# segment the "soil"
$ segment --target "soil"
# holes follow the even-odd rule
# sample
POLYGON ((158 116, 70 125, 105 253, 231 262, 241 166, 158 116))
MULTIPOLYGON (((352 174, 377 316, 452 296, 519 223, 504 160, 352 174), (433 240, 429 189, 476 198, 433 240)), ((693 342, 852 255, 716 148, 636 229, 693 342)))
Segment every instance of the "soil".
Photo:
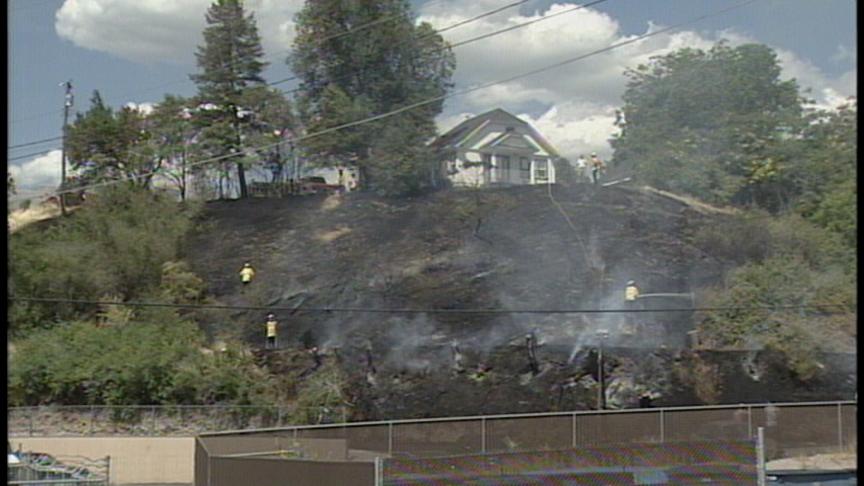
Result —
MULTIPOLYGON (((462 191, 444 191, 411 199, 389 200, 361 193, 207 203, 199 232, 191 239, 186 252, 195 272, 205 279, 214 298, 222 304, 292 308, 278 311, 280 345, 291 350, 318 346, 328 361, 338 354, 355 401, 357 419, 396 418, 586 409, 596 407, 598 330, 610 332, 603 342, 608 406, 634 407, 641 393, 651 392, 655 405, 692 405, 709 401, 727 403, 852 398, 856 388, 855 354, 826 357, 824 373, 806 384, 798 383, 778 360, 761 352, 689 351, 687 332, 694 328, 694 316, 689 310, 619 314, 313 312, 306 308, 419 309, 621 309, 626 281, 635 279, 643 293, 682 294, 644 300, 643 309, 689 308, 698 303, 701 292, 722 282, 722 268, 733 266, 691 245, 690 238, 698 228, 730 216, 627 185, 599 188, 584 186, 551 188, 534 186, 462 191), (258 274, 249 289, 242 289, 237 273, 245 261, 251 261, 258 274), (526 341, 528 332, 535 336, 538 368, 532 371, 526 341), (708 369, 717 380, 707 392, 693 369, 708 369), (744 371, 758 361, 758 379, 744 371), (480 364, 489 369, 481 378, 474 373, 480 364), (461 370, 454 359, 456 348, 461 355, 461 370)), ((239 338, 255 348, 263 346, 265 312, 212 312, 204 328, 213 339, 239 338)), ((270 365, 272 373, 286 371, 270 365)))

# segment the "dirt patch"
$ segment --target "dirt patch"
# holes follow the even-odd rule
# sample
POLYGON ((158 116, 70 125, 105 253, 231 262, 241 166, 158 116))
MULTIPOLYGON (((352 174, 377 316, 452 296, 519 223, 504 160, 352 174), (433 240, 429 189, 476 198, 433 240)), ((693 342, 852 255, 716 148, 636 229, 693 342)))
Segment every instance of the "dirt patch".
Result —
POLYGON ((322 242, 329 243, 352 232, 351 229, 347 227, 341 227, 330 231, 320 232, 316 232, 316 238, 322 242))
POLYGON ((802 470, 819 471, 842 470, 850 470, 857 469, 857 452, 846 452, 848 453, 822 454, 804 457, 787 458, 771 461, 766 464, 766 469, 771 470, 802 470))
MULTIPOLYGON (((14 211, 8 215, 7 220, 10 233, 13 233, 32 223, 58 217, 61 213, 58 205, 50 204, 42 204, 23 210, 18 210, 14 211)), ((71 211, 78 208, 67 208, 71 211)))

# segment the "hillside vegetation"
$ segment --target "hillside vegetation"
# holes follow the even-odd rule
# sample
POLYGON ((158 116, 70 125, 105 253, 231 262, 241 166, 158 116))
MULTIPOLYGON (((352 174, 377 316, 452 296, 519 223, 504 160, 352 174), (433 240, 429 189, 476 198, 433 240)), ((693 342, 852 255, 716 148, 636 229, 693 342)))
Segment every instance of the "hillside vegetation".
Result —
MULTIPOLYGON (((368 190, 341 196, 177 202, 137 176, 151 169, 185 165, 187 142, 201 122, 168 116, 190 103, 166 98, 161 118, 108 109, 96 95, 91 110, 77 118, 73 155, 89 180, 120 182, 102 189, 68 217, 33 223, 9 235, 10 292, 14 298, 9 311, 9 404, 235 403, 352 406, 357 418, 528 411, 592 407, 596 396, 598 330, 609 330, 608 379, 611 406, 630 406, 647 390, 668 404, 840 398, 854 392, 855 381, 857 104, 854 99, 832 111, 812 110, 794 80, 781 80, 776 54, 765 46, 719 44, 708 51, 681 49, 627 72, 624 130, 612 140, 615 170, 634 179, 611 188, 575 184, 458 190, 446 189, 427 173, 433 162, 426 150, 406 154, 395 147, 402 133, 419 140, 429 135, 436 105, 412 126, 383 128, 381 140, 367 146, 373 130, 324 137, 308 147, 319 159, 365 153, 359 164, 376 181, 368 190), (636 280, 644 293, 665 295, 644 301, 647 310, 699 307, 709 310, 649 312, 635 316, 612 313, 516 313, 512 310, 619 309, 629 279, 636 280), (265 314, 278 307, 280 351, 263 351, 265 314), (172 304, 220 304, 228 309, 95 305, 86 300, 172 304), (237 272, 245 260, 258 269, 254 283, 242 292, 237 272), (539 363, 530 363, 525 334, 537 339, 539 363), (20 300, 29 296, 77 300, 63 303, 20 300), (498 309, 498 313, 457 313, 467 309, 498 309), (389 308, 427 312, 371 312, 389 308), (131 160, 130 151, 153 156, 131 160)), ((337 123, 372 109, 354 85, 306 91, 300 118, 337 123), (331 104, 333 120, 315 116, 331 104)), ((263 142, 274 136, 267 123, 294 123, 291 105, 267 91, 249 89, 240 94, 272 110, 255 129, 263 142)), ((196 148, 203 155, 221 155, 237 148, 228 111, 210 114, 213 129, 196 148)), ((408 87, 404 99, 446 91, 452 67, 445 55, 437 71, 408 87)), ((228 193, 229 169, 239 175, 266 156, 250 154, 212 172, 220 197, 228 193)), ((229 81, 200 77, 205 92, 229 81)), ((314 70, 314 52, 309 51, 299 67, 314 70)), ((309 8, 310 23, 327 13, 309 8)), ((241 10, 224 13, 249 22, 241 10)), ((261 56, 252 45, 250 59, 261 56)))

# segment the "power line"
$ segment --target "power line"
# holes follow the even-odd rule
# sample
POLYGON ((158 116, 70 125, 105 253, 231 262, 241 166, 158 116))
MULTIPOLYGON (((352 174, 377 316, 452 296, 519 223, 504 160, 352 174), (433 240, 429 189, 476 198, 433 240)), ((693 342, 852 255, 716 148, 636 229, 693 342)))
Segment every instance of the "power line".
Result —
MULTIPOLYGON (((518 0, 518 1, 487 11, 465 20, 457 22, 420 37, 420 40, 428 38, 446 31, 454 29, 500 12, 526 3, 531 0, 518 0)), ((315 41, 321 43, 325 41, 343 37, 379 24, 401 17, 401 15, 395 15, 386 16, 340 33, 327 36, 315 41)), ((272 86, 299 78, 296 76, 291 76, 276 81, 267 83, 267 86, 272 86)), ((52 139, 32 142, 9 147, 10 149, 30 145, 35 145, 41 142, 62 139, 62 136, 52 139)), ((167 83, 151 88, 147 88, 147 90, 153 90, 178 84, 182 81, 167 83)), ((599 0, 584 6, 588 6, 608 0, 599 0)), ((439 3, 444 0, 438 0, 429 4, 439 3)), ((288 93, 294 92, 298 90, 291 90, 288 93)), ((287 49, 284 52, 291 50, 287 49)))
MULTIPOLYGON (((609 0, 595 0, 584 4, 581 4, 569 9, 533 20, 514 25, 509 27, 478 36, 438 49, 439 51, 447 49, 452 49, 514 30, 561 15, 602 3, 609 0)), ((443 31, 460 26, 498 12, 506 8, 510 8, 518 4, 525 3, 521 1, 474 17, 451 25, 428 35, 434 35, 443 31)), ((268 84, 273 85, 292 80, 297 79, 297 75, 268 84)), ((285 91, 285 93, 295 93, 302 90, 300 87, 285 91)))
POLYGON ((842 308, 847 310, 822 312, 826 314, 846 314, 851 307, 857 307, 857 304, 813 304, 766 306, 728 306, 648 309, 507 309, 485 308, 461 309, 431 308, 379 308, 357 307, 296 307, 217 305, 213 304, 185 304, 150 302, 124 302, 78 299, 10 296, 8 300, 15 301, 62 304, 103 305, 113 306, 221 310, 258 311, 277 311, 325 313, 425 314, 601 314, 649 313, 664 312, 707 312, 757 310, 764 310, 768 311, 842 308))
POLYGON ((584 8, 592 6, 607 0, 598 0, 577 6, 572 8, 566 9, 556 13, 546 15, 540 18, 528 21, 495 31, 472 38, 455 43, 450 47, 454 48, 507 32, 549 19, 584 8))
MULTIPOLYGON (((434 97, 407 105, 384 113, 368 117, 297 137, 292 141, 297 142, 383 119, 430 104, 484 89, 541 73, 628 45, 708 18, 722 14, 734 9, 753 3, 758 0, 748 0, 648 33, 615 43, 605 47, 540 68, 525 72, 503 79, 482 84, 451 93, 434 97)), ((114 180, 82 186, 73 190, 57 191, 44 194, 48 196, 55 195, 121 183, 129 180, 156 174, 155 170, 134 175, 122 180, 114 180)), ((242 155, 242 153, 232 153, 205 159, 187 164, 187 168, 201 165, 242 155)), ((262 150, 274 147, 282 143, 281 141, 250 148, 248 150, 262 150)))
MULTIPOLYGON (((462 21, 457 22, 420 37, 418 40, 423 40, 432 37, 441 33, 481 19, 495 14, 500 12, 526 3, 531 0, 520 0, 489 11, 484 12, 473 17, 462 21)), ((272 82, 268 83, 268 86, 272 86, 293 80, 298 79, 298 75, 294 75, 272 82)), ((298 90, 294 89, 286 92, 295 92, 298 90)))
MULTIPOLYGON (((31 153, 7 158, 7 161, 13 161, 27 158, 46 154, 59 149, 60 148, 54 148, 46 150, 39 152, 31 153)), ((47 194, 50 195, 52 194, 47 194)))
POLYGON ((55 141, 62 140, 63 136, 58 136, 56 137, 48 138, 20 144, 8 146, 8 149, 11 150, 23 147, 42 144, 47 142, 51 142, 55 141))

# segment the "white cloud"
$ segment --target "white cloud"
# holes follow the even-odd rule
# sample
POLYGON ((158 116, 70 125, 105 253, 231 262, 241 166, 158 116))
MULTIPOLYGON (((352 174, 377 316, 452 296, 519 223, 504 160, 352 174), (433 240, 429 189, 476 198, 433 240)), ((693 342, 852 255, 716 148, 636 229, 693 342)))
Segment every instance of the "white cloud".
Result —
POLYGON ((8 169, 15 180, 21 196, 25 196, 29 192, 47 189, 54 189, 60 184, 61 166, 61 150, 54 150, 46 154, 25 162, 20 165, 9 165, 8 169))
MULTIPOLYGON (((728 30, 705 34, 692 31, 667 32, 545 72, 450 99, 439 121, 461 121, 466 113, 478 113, 499 107, 529 117, 567 157, 587 149, 608 153, 609 148, 604 141, 615 130, 610 124, 611 110, 620 104, 627 80, 622 72, 655 57, 683 47, 709 48, 717 39, 726 38, 733 44, 759 41, 734 31, 728 30)), ((617 20, 603 12, 587 8, 561 14, 575 4, 559 3, 542 10, 520 13, 516 10, 507 10, 445 32, 443 37, 454 43, 497 30, 557 14, 561 15, 455 49, 457 60, 455 79, 458 90, 522 73, 594 51, 636 37, 624 35, 617 20)), ((169 61, 193 64, 196 46, 200 44, 205 12, 212 0, 66 0, 57 14, 55 26, 58 34, 79 46, 142 62, 169 61)), ((255 13, 266 54, 272 63, 283 63, 294 35, 293 17, 303 5, 303 0, 246 0, 247 10, 255 13)), ((785 77, 798 79, 800 86, 812 88, 811 95, 820 106, 834 106, 836 102, 856 93, 855 83, 857 75, 854 69, 835 79, 828 77, 814 65, 789 51, 777 49, 785 77)), ((500 0, 437 0, 420 7, 419 18, 440 29, 501 6, 500 0)), ((835 56, 837 62, 855 60, 856 51, 841 45, 835 56)), ((661 27, 648 21, 644 32, 655 32, 661 27)))
MULTIPOLYGON (((201 33, 205 26, 205 14, 212 0, 65 0, 55 17, 55 28, 58 35, 80 47, 108 53, 137 62, 155 62, 164 61, 190 64, 194 62, 194 53, 198 45, 202 43, 201 33)), ((266 55, 270 62, 283 62, 294 35, 293 16, 302 6, 302 0, 249 0, 245 3, 246 11, 254 13, 266 55)))
MULTIPOLYGON (((722 37, 734 44, 759 41, 729 30, 709 34, 687 31, 674 31, 657 35, 535 75, 456 97, 448 101, 445 113, 438 120, 442 132, 463 119, 466 112, 475 114, 500 107, 519 115, 535 125, 565 157, 572 157, 584 152, 596 151, 607 156, 611 152, 607 140, 618 130, 612 125, 615 107, 620 106, 627 80, 623 74, 625 70, 647 62, 652 56, 660 56, 684 47, 707 49, 722 37)), ((588 8, 577 10, 454 49, 457 60, 455 79, 458 88, 472 87, 536 69, 595 51, 637 37, 623 34, 617 21, 605 13, 588 8)), ((855 70, 838 79, 830 79, 814 65, 788 51, 777 49, 785 78, 795 77, 802 86, 813 88, 812 96, 822 103, 832 104, 855 92, 855 70)), ((573 9, 573 4, 554 4, 544 11, 523 14, 507 11, 444 33, 446 40, 454 43, 497 30, 573 9)), ((459 0, 448 0, 421 10, 421 18, 439 29, 501 5, 491 0, 478 0, 467 6, 459 0)), ((649 22, 644 33, 655 32, 662 27, 649 22)))

